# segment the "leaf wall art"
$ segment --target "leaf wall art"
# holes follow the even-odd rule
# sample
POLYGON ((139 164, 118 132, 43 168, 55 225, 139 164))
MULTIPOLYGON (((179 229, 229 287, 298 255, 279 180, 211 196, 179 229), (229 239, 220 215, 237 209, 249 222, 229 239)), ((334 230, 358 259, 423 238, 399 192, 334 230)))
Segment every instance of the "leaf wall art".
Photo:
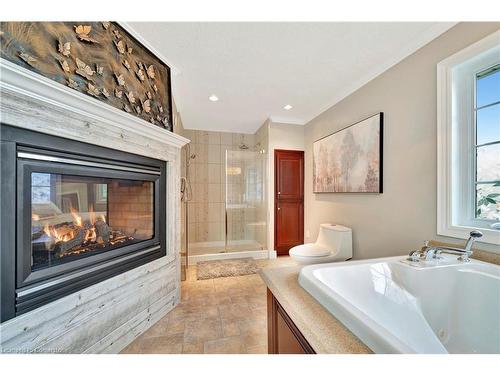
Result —
POLYGON ((158 126, 172 130, 171 72, 169 67, 140 43, 116 22, 0 22, 0 57, 46 77, 158 126))

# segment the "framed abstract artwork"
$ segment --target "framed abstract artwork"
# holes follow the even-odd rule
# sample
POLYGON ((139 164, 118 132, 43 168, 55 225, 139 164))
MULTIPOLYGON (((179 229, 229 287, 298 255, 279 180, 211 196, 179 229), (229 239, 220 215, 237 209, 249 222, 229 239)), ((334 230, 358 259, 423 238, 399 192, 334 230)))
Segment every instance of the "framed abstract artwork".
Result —
POLYGON ((383 113, 380 112, 318 140, 313 145, 313 193, 345 192, 350 193, 383 193, 383 113))

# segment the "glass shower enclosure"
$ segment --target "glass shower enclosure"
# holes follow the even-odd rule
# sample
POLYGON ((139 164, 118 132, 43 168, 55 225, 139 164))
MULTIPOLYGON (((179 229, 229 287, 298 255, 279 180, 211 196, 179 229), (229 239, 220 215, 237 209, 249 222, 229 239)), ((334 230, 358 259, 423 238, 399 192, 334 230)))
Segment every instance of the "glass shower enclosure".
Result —
POLYGON ((266 250, 267 232, 267 214, 265 177, 266 159, 263 153, 229 145, 226 150, 221 149, 221 161, 218 165, 220 169, 220 184, 213 184, 217 177, 212 176, 212 183, 208 183, 208 166, 204 161, 202 151, 205 146, 198 144, 193 153, 187 148, 183 167, 184 175, 182 183, 183 203, 182 219, 183 225, 182 249, 181 254, 183 270, 188 267, 189 262, 204 260, 206 255, 218 255, 217 258, 223 259, 226 255, 234 258, 236 253, 241 253, 243 257, 249 257, 248 252, 266 250), (214 188, 219 189, 220 194, 214 194, 214 188), (212 208, 220 208, 220 214, 212 208), (237 147, 237 151, 230 149, 237 147), (211 194, 207 192, 212 189, 211 194))
POLYGON ((264 250, 266 241, 266 226, 267 211, 264 178, 265 174, 265 159, 262 153, 256 151, 240 150, 226 150, 225 165, 225 241, 224 252, 236 252, 256 250, 264 250))

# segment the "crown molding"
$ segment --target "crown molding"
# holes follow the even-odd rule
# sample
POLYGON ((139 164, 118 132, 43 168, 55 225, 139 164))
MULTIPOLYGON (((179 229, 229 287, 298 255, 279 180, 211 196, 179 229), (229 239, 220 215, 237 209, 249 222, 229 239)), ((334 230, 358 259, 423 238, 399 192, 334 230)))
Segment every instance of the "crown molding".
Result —
POLYGON ((281 123, 295 125, 304 125, 308 122, 303 120, 297 119, 292 119, 284 117, 274 116, 270 116, 269 119, 270 122, 275 123, 281 123))
POLYGON ((327 104, 323 106, 305 121, 305 125, 314 119, 368 83, 418 50, 457 24, 459 22, 439 22, 418 37, 413 39, 412 43, 407 43, 404 48, 400 49, 382 64, 376 66, 369 72, 348 86, 338 92, 327 104))

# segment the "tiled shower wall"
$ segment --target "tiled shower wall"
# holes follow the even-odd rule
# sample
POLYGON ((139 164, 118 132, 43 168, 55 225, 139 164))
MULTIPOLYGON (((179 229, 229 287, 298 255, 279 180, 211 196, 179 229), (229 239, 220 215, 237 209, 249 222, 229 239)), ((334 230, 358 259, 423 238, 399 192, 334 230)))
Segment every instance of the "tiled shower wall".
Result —
POLYGON ((255 151, 259 152, 259 156, 263 165, 263 173, 261 174, 263 181, 263 193, 262 202, 257 206, 256 213, 256 218, 261 225, 256 226, 256 230, 255 237, 258 242, 263 245, 264 249, 271 249, 268 245, 267 241, 268 225, 269 222, 268 217, 268 190, 269 184, 267 183, 268 179, 268 155, 269 133, 268 122, 267 122, 259 128, 255 134, 255 145, 254 147, 255 151))
MULTIPOLYGON (((191 140, 190 149, 190 154, 195 157, 191 159, 189 175, 193 192, 193 199, 188 205, 189 239, 190 243, 216 242, 223 246, 225 239, 225 158, 226 150, 240 150, 241 145, 247 146, 249 151, 254 150, 255 144, 255 136, 251 134, 230 133, 193 130, 183 130, 183 136, 191 140)), ((233 214, 230 221, 229 238, 247 238, 244 212, 233 214)))

